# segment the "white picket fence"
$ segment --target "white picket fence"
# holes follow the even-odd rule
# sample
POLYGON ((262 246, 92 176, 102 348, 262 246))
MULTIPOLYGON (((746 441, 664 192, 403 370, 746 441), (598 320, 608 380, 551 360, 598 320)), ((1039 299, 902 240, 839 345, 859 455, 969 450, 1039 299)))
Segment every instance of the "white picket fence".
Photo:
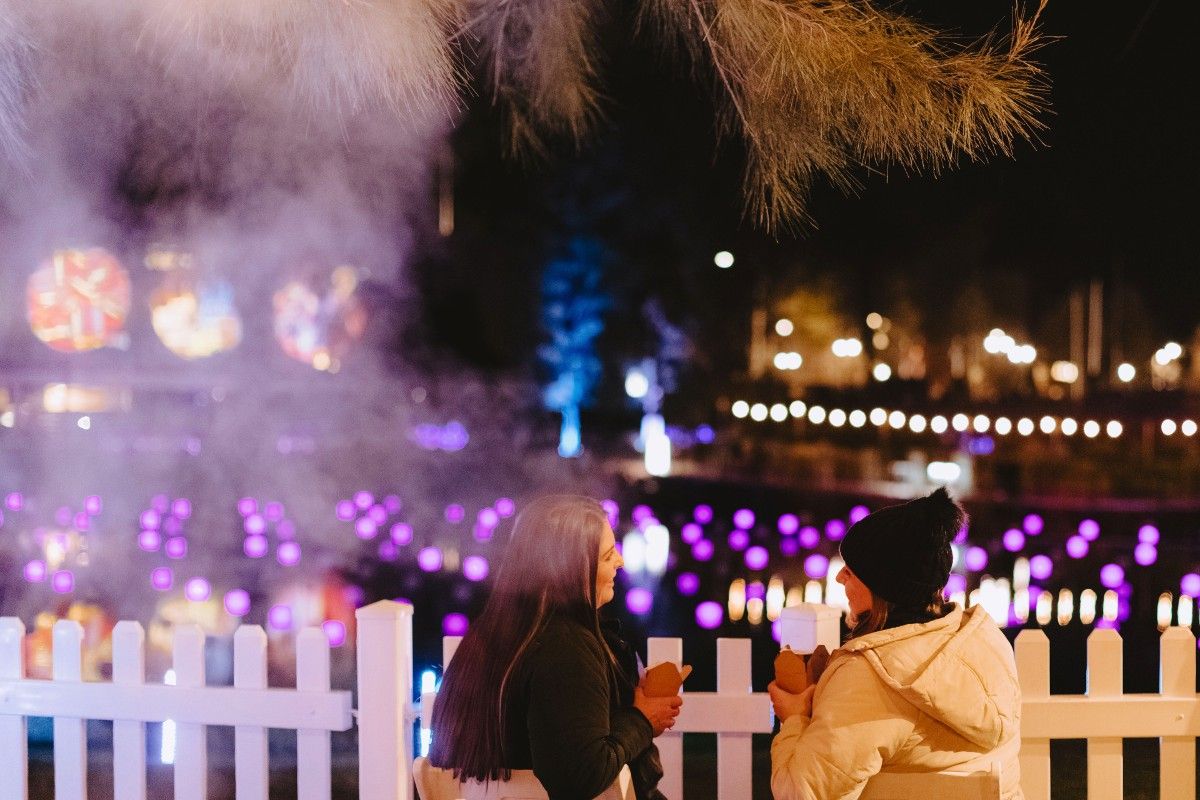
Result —
MULTIPOLYGON (((199 800, 207 794, 206 726, 235 726, 235 787, 239 800, 266 800, 268 775, 267 728, 297 729, 297 783, 299 800, 329 800, 331 793, 330 732, 349 730, 357 713, 359 796, 363 800, 413 800, 414 727, 428 719, 434 697, 432 692, 413 702, 412 606, 383 601, 357 610, 358 710, 352 713, 350 692, 329 690, 329 648, 321 629, 306 629, 297 635, 297 688, 268 688, 266 680, 266 636, 258 626, 242 626, 234 635, 234 687, 205 686, 203 633, 194 625, 177 628, 173 654, 177 685, 145 684, 143 630, 137 623, 120 622, 113 633, 113 679, 111 683, 81 681, 81 626, 60 620, 53 631, 53 680, 25 679, 22 646, 25 628, 18 619, 0 618, 0 798, 27 798, 26 717, 53 717, 56 800, 85 800, 87 767, 86 719, 113 720, 114 796, 126 800, 144 800, 146 793, 146 723, 173 720, 177 726, 174 780, 177 800, 199 800)), ((1016 640, 1016 659, 1024 697, 1021 756, 1022 784, 1027 800, 1050 800, 1050 739, 1088 739, 1088 800, 1122 797, 1122 736, 1161 738, 1160 796, 1174 800, 1195 800, 1195 742, 1200 733, 1200 697, 1195 692, 1196 642, 1189 628, 1169 628, 1162 636, 1160 694, 1122 694, 1121 640, 1114 630, 1096 630, 1088 641, 1088 689, 1085 695, 1049 695, 1049 642, 1040 630, 1023 631, 1016 640)), ((685 692, 683 709, 674 730, 657 739, 665 772, 662 789, 671 798, 683 798, 683 733, 717 734, 717 797, 721 800, 748 797, 752 784, 752 733, 770 733, 773 724, 768 696, 751 688, 750 641, 720 638, 717 643, 717 692, 685 692)), ((783 611, 781 640, 799 652, 811 652, 817 644, 837 646, 839 609, 805 605, 783 611)), ((647 662, 682 661, 680 639, 650 639, 647 662)), ((443 664, 451 661, 459 639, 447 636, 443 644, 443 664)))

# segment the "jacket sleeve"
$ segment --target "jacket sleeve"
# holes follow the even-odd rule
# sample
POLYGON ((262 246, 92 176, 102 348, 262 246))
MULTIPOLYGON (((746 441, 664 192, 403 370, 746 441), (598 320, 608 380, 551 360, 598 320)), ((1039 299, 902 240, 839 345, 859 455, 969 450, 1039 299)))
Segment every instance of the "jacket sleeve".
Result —
POLYGON ((633 707, 610 709, 609 680, 602 653, 581 642, 554 643, 541 648, 531 664, 527 721, 533 771, 552 799, 590 800, 611 786, 622 767, 652 744, 653 732, 647 719, 633 707))
POLYGON ((812 717, 792 716, 784 722, 771 747, 771 785, 775 800, 851 800, 858 797, 868 780, 886 764, 914 731, 916 710, 882 683, 864 658, 850 655, 828 673, 814 698, 812 717))

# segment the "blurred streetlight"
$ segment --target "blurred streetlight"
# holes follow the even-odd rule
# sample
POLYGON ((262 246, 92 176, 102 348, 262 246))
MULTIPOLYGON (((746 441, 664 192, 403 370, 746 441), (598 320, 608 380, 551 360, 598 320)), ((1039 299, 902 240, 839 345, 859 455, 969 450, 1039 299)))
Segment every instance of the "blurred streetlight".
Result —
POLYGON ((784 337, 789 336, 794 332, 794 325, 791 320, 784 318, 777 321, 774 327, 777 334, 784 337))
POLYGON ((885 363, 878 363, 873 368, 872 372, 874 379, 880 382, 885 382, 890 379, 892 372, 890 366, 885 363))
POLYGON ((1117 368, 1117 378, 1124 383, 1129 383, 1136 377, 1137 371, 1134 365, 1127 362, 1120 364, 1117 368))
POLYGON ((730 251, 718 251, 714 256, 714 264, 721 269, 728 269, 732 267, 734 263, 734 256, 730 251))

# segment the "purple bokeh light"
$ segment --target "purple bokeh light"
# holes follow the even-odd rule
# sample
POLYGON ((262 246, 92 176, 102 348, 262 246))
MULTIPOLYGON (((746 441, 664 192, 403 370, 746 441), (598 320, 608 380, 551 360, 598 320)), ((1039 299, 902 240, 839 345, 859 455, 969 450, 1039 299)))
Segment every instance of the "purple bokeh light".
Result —
POLYGON ((294 541, 286 541, 279 544, 276 551, 276 558, 279 564, 286 566, 291 566, 296 564, 300 561, 301 555, 301 549, 299 544, 294 541))
POLYGON ((864 518, 869 515, 870 512, 868 507, 864 505, 857 505, 852 507, 848 515, 849 523, 854 524, 860 521, 864 518))
POLYGON ((755 514, 751 509, 743 508, 734 512, 732 519, 735 527, 743 529, 749 529, 753 527, 755 523, 755 514))
POLYGON ((164 567, 159 567, 152 570, 151 575, 151 584, 153 588, 159 591, 165 591, 172 588, 174 579, 173 572, 170 568, 164 567))
POLYGON ((24 505, 24 500, 23 495, 19 492, 10 492, 5 499, 5 506, 11 511, 20 511, 24 505))
POLYGON ((266 519, 261 515, 257 513, 252 513, 245 518, 243 525, 245 533, 253 535, 265 533, 267 526, 266 519))
POLYGON ((1157 551, 1154 544, 1146 542, 1142 542, 1135 546, 1134 553, 1134 558, 1136 563, 1141 566, 1149 566, 1155 563, 1157 559, 1157 551))
POLYGON ((266 520, 273 522, 277 522, 284 517, 284 508, 282 504, 276 501, 265 503, 263 514, 266 520))
POLYGON ((1092 519, 1084 519, 1079 524, 1077 533, 1089 542, 1094 541, 1098 538, 1100 531, 1100 527, 1099 523, 1092 519))
POLYGON ((966 577, 958 573, 951 573, 948 578, 942 594, 950 595, 956 592, 965 592, 967 584, 966 577))
POLYGON ((727 540, 728 545, 732 550, 740 552, 748 547, 750 540, 750 536, 748 532, 744 530, 736 529, 729 533, 727 540))
POLYGON ((443 561, 443 555, 441 549, 435 546, 428 546, 421 549, 418 554, 417 560, 419 568, 426 572, 435 572, 441 569, 443 561))
POLYGON ((782 619, 777 619, 772 622, 770 627, 772 638, 777 643, 781 641, 782 633, 782 619))
POLYGON ((965 525, 959 529, 954 538, 953 542, 956 544, 962 544, 967 541, 969 532, 969 525, 965 525))
POLYGON ((271 607, 268 613, 268 625, 273 629, 281 631, 291 630, 293 623, 293 615, 291 607, 283 604, 279 604, 271 607))
POLYGON ((382 539, 379 543, 377 551, 380 559, 388 562, 395 561, 399 555, 399 549, 395 542, 391 541, 389 537, 388 539, 382 539))
POLYGON ((93 517, 102 513, 103 505, 102 498, 97 495, 91 495, 86 498, 84 504, 84 510, 93 517))
POLYGON ((1154 524, 1143 524, 1138 531, 1138 541, 1145 544, 1156 545, 1160 542, 1160 531, 1154 524))
POLYGON ((444 513, 444 518, 448 523, 455 524, 462 522, 466 514, 465 509, 461 504, 453 503, 446 506, 444 513))
POLYGON ((243 497, 237 501, 236 507, 240 515, 244 517, 256 513, 258 507, 257 502, 254 498, 248 497, 243 497))
POLYGON ((794 514, 787 513, 780 516, 777 524, 777 528, 780 533, 785 536, 790 536, 796 534, 800 526, 800 519, 794 514))
POLYGON ((814 579, 824 578, 827 575, 829 566, 829 560, 825 555, 815 553, 808 556, 804 562, 804 568, 805 574, 814 579))
POLYGON ((1120 565, 1113 563, 1108 563, 1101 567, 1100 574, 1100 581, 1103 586, 1110 589, 1115 589, 1123 583, 1125 578, 1125 574, 1124 570, 1120 565))
POLYGON ((1200 574, 1194 573, 1188 573, 1182 576, 1180 583, 1180 587, 1181 594, 1194 598, 1200 597, 1200 574))
POLYGON ((780 552, 784 555, 789 557, 794 556, 800 551, 801 547, 800 542, 795 538, 785 538, 780 541, 779 546, 780 552))
POLYGON ((186 557, 188 550, 188 543, 186 538, 181 536, 178 536, 167 539, 163 548, 167 557, 174 559, 181 559, 186 557))
POLYGON ((185 498, 177 498, 172 505, 172 514, 180 520, 184 520, 189 519, 192 513, 192 506, 189 500, 185 498))
POLYGON ((628 610, 632 613, 639 616, 643 616, 647 614, 651 611, 653 604, 653 596, 648 589, 641 587, 636 587, 629 590, 626 594, 625 600, 628 610))
POLYGON ((712 507, 706 504, 700 504, 695 507, 693 511, 693 519, 698 523, 703 525, 711 522, 713 518, 714 514, 712 507))
POLYGON ((67 527, 71 523, 73 515, 72 510, 67 506, 62 506, 57 509, 55 515, 56 524, 61 527, 67 527))
POLYGON ((487 578, 490 569, 488 560, 484 556, 478 555, 470 555, 463 560, 462 567, 463 575, 469 580, 475 582, 480 582, 487 578))
POLYGON ((64 594, 72 592, 74 588, 75 580, 72 572, 68 570, 61 570, 54 573, 51 579, 51 585, 54 592, 64 594))
MULTIPOLYGON (((81 532, 87 532, 90 528, 90 517, 86 512, 80 511, 75 514, 72 521, 74 528, 81 532)), ((175 521, 173 517, 171 521, 175 521)))
POLYGON ((695 430, 694 434, 697 442, 701 444, 712 444, 715 440, 715 431, 710 425, 704 424, 700 424, 695 430))
POLYGON ((693 544, 703 538, 703 532, 701 527, 697 523, 689 522, 682 526, 680 532, 680 537, 682 541, 688 544, 693 544))
POLYGON ((388 494, 383 500, 383 505, 389 514, 396 514, 402 509, 403 505, 401 498, 394 494, 388 494))
POLYGON ((413 530, 411 526, 406 523, 396 523, 391 527, 390 534, 392 541, 401 546, 407 545, 412 541, 413 535, 413 530))
POLYGON ((321 627, 331 647, 340 647, 345 643, 347 634, 345 625, 341 621, 335 620, 327 620, 322 623, 321 627))
POLYGON ((375 500, 372 493, 364 490, 360 490, 353 495, 353 502, 356 508, 360 510, 365 510, 374 504, 375 500))
POLYGON ((807 549, 814 549, 820 542, 820 532, 815 526, 805 526, 799 532, 798 537, 800 545, 807 549))
POLYGON ((200 577, 195 577, 188 580, 185 585, 184 592, 186 598, 193 601, 198 602, 207 600, 210 596, 211 592, 211 587, 208 581, 200 577))
POLYGON ((679 593, 684 596, 693 596, 698 592, 700 585, 700 579, 695 573, 689 572, 681 572, 676 579, 676 586, 679 593))
POLYGON ((501 518, 509 518, 516 512, 516 504, 511 498, 501 497, 494 502, 494 507, 501 518))
POLYGON ((724 616, 724 612, 720 604, 714 601, 704 601, 697 606, 695 614, 697 625, 703 629, 712 630, 720 627, 724 616))
POLYGON ((1043 554, 1038 554, 1031 557, 1029 561, 1030 573, 1031 577, 1036 580, 1043 581, 1049 579, 1053 571, 1053 560, 1049 557, 1043 554))
POLYGON ((972 546, 967 549, 964 555, 964 564, 967 570, 974 572, 979 572, 986 568, 988 561, 988 556, 987 551, 980 547, 976 546, 972 546))
POLYGON ((378 525, 371 519, 365 516, 358 518, 355 522, 355 532, 359 539, 368 540, 374 538, 378 532, 378 525))
POLYGON ((469 621, 465 615, 457 612, 452 612, 443 617, 442 625, 443 635, 450 636, 462 636, 466 634, 469 626, 469 621))
POLYGON ((261 558, 267 553, 268 547, 268 541, 266 537, 261 535, 253 535, 245 538, 243 545, 243 550, 246 556, 250 558, 261 558))
POLYGON ((764 600, 766 592, 765 586, 761 582, 755 581, 750 583, 746 587, 745 594, 746 600, 755 599, 764 600))
POLYGON ((1040 515, 1032 513, 1025 516, 1023 520, 1022 525, 1025 533, 1034 536, 1041 534, 1044 529, 1044 520, 1040 515))
POLYGON ((478 512, 477 517, 477 523, 481 526, 488 529, 494 528, 499 524, 500 516, 498 512, 493 507, 485 507, 478 512))
POLYGON ((747 549, 744 556, 744 562, 747 568, 754 570, 760 570, 765 568, 769 561, 769 554, 766 548, 757 545, 747 549))
POLYGON ((140 525, 144 529, 157 529, 161 523, 161 517, 159 513, 153 509, 146 509, 141 514, 139 518, 140 525))
POLYGON ((1081 535, 1070 536, 1066 542, 1065 547, 1067 553, 1071 558, 1080 559, 1087 555, 1089 548, 1088 540, 1081 535))
POLYGON ((692 553, 694 560, 702 562, 706 562, 712 559, 715 551, 715 547, 711 540, 705 539, 701 539, 692 546, 692 553))
POLYGON ((1020 530, 1015 528, 1011 528, 1004 532, 1002 540, 1004 548, 1010 552, 1018 552, 1024 547, 1026 538, 1024 533, 1020 530))
POLYGON ((847 529, 846 523, 839 519, 832 519, 827 522, 825 528, 826 537, 831 541, 839 541, 844 537, 847 529))
POLYGON ((634 506, 631 512, 631 520, 636 525, 640 525, 646 519, 653 516, 653 511, 649 506, 642 504, 634 506))
POLYGON ((249 593, 242 589, 234 589, 227 592, 224 596, 224 606, 227 612, 232 616, 241 617, 246 615, 249 611, 251 603, 249 593))
POLYGON ((382 504, 376 504, 367 509, 366 516, 378 525, 381 526, 386 523, 389 514, 382 504))
POLYGON ((47 570, 45 562, 40 560, 31 560, 24 565, 23 573, 25 580, 31 583, 38 583, 44 581, 47 574, 47 570))
POLYGON ((342 521, 350 521, 354 519, 356 513, 354 503, 349 500, 340 500, 335 507, 335 514, 337 518, 342 521))
POLYGON ((139 533, 138 540, 138 545, 140 549, 146 552, 157 552, 161 545, 161 536, 157 531, 151 530, 146 530, 139 533))
POLYGON ((601 506, 607 517, 611 527, 616 528, 619 523, 620 511, 619 506, 615 500, 609 499, 601 500, 601 506))

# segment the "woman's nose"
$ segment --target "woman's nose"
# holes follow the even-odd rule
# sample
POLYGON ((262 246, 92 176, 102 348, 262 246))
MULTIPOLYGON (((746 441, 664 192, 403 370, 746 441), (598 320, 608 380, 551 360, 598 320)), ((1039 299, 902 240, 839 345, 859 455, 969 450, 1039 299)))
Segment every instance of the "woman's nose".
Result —
POLYGON ((846 568, 844 565, 838 572, 834 579, 839 583, 845 585, 846 581, 846 568))

